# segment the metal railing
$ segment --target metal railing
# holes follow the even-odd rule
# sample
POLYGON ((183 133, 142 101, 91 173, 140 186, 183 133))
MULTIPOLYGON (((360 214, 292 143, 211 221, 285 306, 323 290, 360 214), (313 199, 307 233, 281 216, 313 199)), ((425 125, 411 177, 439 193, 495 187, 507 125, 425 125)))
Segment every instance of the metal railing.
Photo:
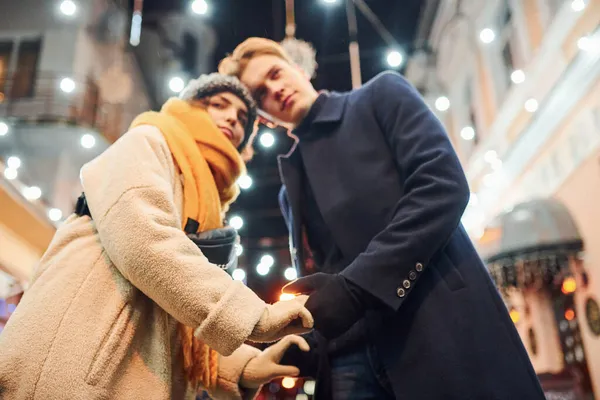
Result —
POLYGON ((127 103, 113 104, 102 99, 100 88, 93 79, 89 78, 81 80, 60 72, 30 71, 19 70, 3 80, 0 76, 0 119, 5 119, 15 123, 33 124, 48 123, 61 123, 79 126, 87 127, 99 131, 111 144, 124 132, 140 110, 131 111, 127 107, 127 103))

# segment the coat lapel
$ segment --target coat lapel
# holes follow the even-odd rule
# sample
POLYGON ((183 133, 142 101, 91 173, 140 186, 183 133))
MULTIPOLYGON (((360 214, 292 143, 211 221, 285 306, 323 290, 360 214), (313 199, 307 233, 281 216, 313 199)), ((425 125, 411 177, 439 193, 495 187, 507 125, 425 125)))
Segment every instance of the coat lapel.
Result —
POLYGON ((300 156, 295 151, 297 145, 297 141, 288 154, 278 156, 278 161, 280 176, 285 188, 283 195, 287 197, 288 209, 286 210, 288 221, 288 226, 292 238, 291 257, 294 261, 298 270, 303 271, 303 265, 302 230, 301 214, 300 210, 302 187, 302 179, 301 172, 294 158, 300 156))

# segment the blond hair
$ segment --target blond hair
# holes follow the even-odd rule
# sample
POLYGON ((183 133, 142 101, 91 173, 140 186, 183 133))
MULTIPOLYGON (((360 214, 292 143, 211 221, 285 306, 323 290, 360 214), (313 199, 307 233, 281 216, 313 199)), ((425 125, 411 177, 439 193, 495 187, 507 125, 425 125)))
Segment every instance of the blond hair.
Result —
POLYGON ((250 60, 257 56, 264 55, 273 55, 291 64, 295 63, 283 47, 278 43, 269 39, 256 37, 252 37, 239 44, 234 50, 232 54, 226 57, 219 63, 218 72, 225 75, 235 76, 239 78, 241 76, 250 60))

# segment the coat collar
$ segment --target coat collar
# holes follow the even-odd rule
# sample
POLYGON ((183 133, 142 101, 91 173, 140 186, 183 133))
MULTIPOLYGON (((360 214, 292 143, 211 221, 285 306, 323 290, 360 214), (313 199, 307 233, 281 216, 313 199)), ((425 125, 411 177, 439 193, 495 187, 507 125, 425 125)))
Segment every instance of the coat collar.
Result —
POLYGON ((324 101, 320 111, 314 118, 313 123, 328 123, 339 122, 343 117, 344 112, 346 103, 346 97, 342 94, 331 92, 323 91, 320 95, 325 97, 325 101, 324 101))

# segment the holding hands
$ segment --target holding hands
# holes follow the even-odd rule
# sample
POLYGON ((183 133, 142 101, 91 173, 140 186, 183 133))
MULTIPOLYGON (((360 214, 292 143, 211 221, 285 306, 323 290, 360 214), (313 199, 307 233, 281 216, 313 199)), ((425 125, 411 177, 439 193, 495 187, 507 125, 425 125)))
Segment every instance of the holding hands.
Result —
POLYGON ((304 306, 309 296, 297 296, 296 298, 268 305, 259 321, 248 339, 255 342, 273 342, 285 336, 292 334, 299 334, 311 331, 314 323, 312 315, 304 306))
POLYGON ((256 357, 249 361, 243 371, 240 381, 241 386, 251 389, 255 389, 272 380, 281 377, 294 377, 298 376, 300 372, 298 368, 294 366, 284 365, 279 364, 285 352, 292 346, 297 346, 302 351, 307 353, 310 349, 308 343, 300 336, 291 335, 285 337, 279 342, 274 344, 266 349, 256 357))
POLYGON ((306 307, 314 318, 315 329, 326 338, 332 340, 345 332, 365 314, 365 307, 361 291, 339 274, 315 273, 287 284, 281 291, 287 293, 311 295, 305 303, 306 307))

